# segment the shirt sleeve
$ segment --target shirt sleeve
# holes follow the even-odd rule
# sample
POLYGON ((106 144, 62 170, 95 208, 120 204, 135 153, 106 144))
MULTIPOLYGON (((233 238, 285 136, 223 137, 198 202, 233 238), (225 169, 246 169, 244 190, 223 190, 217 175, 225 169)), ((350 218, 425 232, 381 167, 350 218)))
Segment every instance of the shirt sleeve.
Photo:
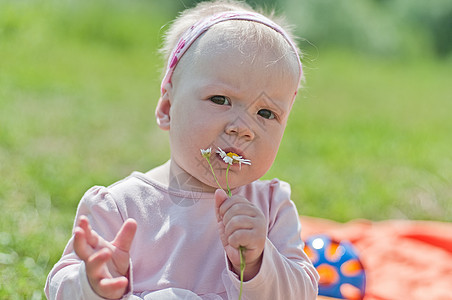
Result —
MULTIPOLYGON (((318 273, 303 250, 304 245, 300 237, 301 228, 296 207, 290 199, 290 186, 284 182, 272 181, 272 191, 268 213, 269 230, 264 249, 261 267, 257 275, 252 279, 243 284, 242 299, 302 299, 307 300, 316 299, 318 291, 318 273)), ((238 299, 240 281, 237 275, 227 267, 222 276, 229 299, 238 299)))
MULTIPOLYGON (((72 236, 67 245, 60 260, 57 262, 49 274, 46 282, 45 293, 48 299, 104 299, 96 294, 92 289, 87 279, 84 262, 80 260, 73 250, 73 242, 74 236, 72 236)), ((91 227, 101 236, 108 241, 112 241, 121 227, 125 220, 107 189, 103 187, 94 187, 86 192, 79 204, 73 228, 74 231, 78 220, 83 215, 88 217, 91 227)), ((133 289, 132 266, 130 261, 129 274, 129 284, 128 293, 122 297, 127 299, 132 293, 133 289)))

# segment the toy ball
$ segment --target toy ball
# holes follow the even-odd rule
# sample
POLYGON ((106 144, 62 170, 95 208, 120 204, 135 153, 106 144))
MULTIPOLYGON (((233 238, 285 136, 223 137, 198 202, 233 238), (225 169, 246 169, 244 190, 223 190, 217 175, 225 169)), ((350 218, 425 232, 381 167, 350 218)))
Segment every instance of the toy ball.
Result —
POLYGON ((351 243, 347 241, 336 241, 325 235, 311 236, 306 242, 304 250, 314 265, 320 275, 319 286, 319 295, 341 299, 356 300, 363 299, 365 292, 365 286, 366 278, 364 269, 357 252, 351 243))

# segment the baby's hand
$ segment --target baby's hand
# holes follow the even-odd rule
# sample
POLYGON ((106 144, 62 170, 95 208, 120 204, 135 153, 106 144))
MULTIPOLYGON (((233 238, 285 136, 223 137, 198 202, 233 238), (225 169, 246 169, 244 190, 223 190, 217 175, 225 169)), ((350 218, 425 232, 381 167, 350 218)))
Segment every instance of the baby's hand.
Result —
POLYGON ((238 196, 234 196, 229 198, 223 190, 219 189, 215 193, 216 214, 220 232, 220 236, 223 246, 236 274, 240 274, 240 261, 239 246, 245 247, 244 255, 246 264, 244 275, 244 281, 252 279, 258 272, 260 268, 262 260, 262 255, 266 239, 267 227, 265 218, 260 209, 255 206, 245 198, 238 196))
POLYGON ((101 237, 92 229, 86 216, 81 216, 78 225, 74 231, 74 248, 75 252, 85 263, 88 280, 93 290, 100 296, 110 299, 116 299, 122 297, 127 290, 128 282, 127 274, 129 267, 129 252, 137 227, 136 221, 132 219, 128 219, 123 225, 112 242, 106 241, 101 237))

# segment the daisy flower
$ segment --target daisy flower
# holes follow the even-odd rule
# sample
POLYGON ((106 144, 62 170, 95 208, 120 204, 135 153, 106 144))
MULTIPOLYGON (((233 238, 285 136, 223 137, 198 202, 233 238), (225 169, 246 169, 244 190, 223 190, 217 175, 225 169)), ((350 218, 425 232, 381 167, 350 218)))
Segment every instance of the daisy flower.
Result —
POLYGON ((226 172, 226 180, 228 192, 229 197, 230 196, 232 195, 229 187, 228 176, 229 171, 230 167, 233 163, 239 163, 240 169, 242 163, 249 165, 251 165, 251 161, 247 159, 243 159, 243 157, 238 155, 238 154, 231 152, 225 153, 227 152, 223 151, 220 147, 217 148, 219 149, 215 152, 218 153, 225 163, 229 164, 228 165, 226 172))
POLYGON ((218 150, 215 152, 218 153, 225 163, 231 165, 234 163, 239 163, 240 167, 241 167, 242 162, 244 164, 251 165, 251 161, 249 159, 245 159, 237 154, 232 152, 229 152, 227 153, 220 148, 218 146, 218 150))
POLYGON ((211 152, 211 148, 206 148, 208 149, 203 150, 205 149, 200 149, 202 156, 206 158, 210 158, 211 152))
POLYGON ((230 164, 228 165, 232 165, 233 161, 233 158, 227 155, 222 149, 218 147, 218 150, 215 152, 218 153, 225 163, 230 164))

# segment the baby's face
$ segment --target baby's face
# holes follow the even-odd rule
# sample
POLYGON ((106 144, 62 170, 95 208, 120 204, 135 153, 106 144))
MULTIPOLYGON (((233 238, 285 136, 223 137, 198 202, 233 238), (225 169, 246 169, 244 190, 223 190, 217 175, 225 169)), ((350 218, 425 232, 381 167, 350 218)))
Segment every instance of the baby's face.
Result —
POLYGON ((196 179, 191 181, 188 189, 193 188, 193 182, 198 182, 204 191, 215 189, 216 185, 207 163, 201 155, 200 149, 212 148, 211 162, 221 185, 226 187, 225 172, 227 166, 215 152, 218 146, 227 152, 234 152, 251 161, 252 165, 233 165, 229 172, 229 183, 232 188, 249 183, 263 176, 271 166, 276 156, 286 125, 287 120, 298 83, 296 68, 288 68, 286 59, 264 50, 256 51, 249 45, 239 48, 203 40, 192 47, 182 59, 174 74, 172 87, 169 92, 171 100, 170 119, 170 138, 172 163, 177 165, 180 170, 188 173, 196 179), (182 63, 185 58, 186 63, 182 63))

